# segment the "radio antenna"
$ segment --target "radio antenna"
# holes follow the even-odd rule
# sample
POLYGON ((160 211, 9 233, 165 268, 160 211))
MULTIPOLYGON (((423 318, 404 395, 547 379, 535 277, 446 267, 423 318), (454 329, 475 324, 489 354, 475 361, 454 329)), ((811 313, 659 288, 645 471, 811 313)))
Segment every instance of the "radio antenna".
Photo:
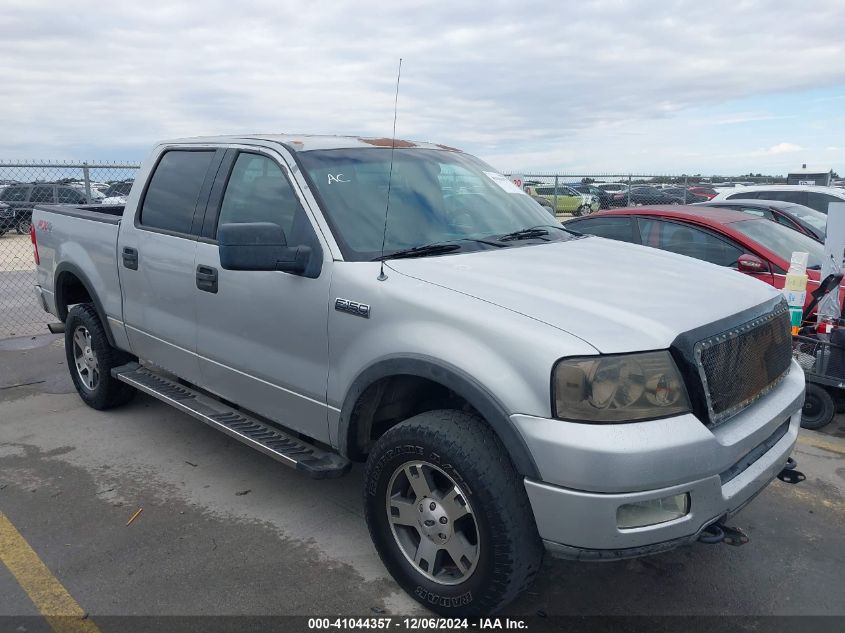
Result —
POLYGON ((391 187, 393 163, 396 140, 396 128, 399 85, 401 74, 402 58, 400 58, 397 76, 394 104, 394 112, 393 129, 391 141, 391 151, 386 203, 380 261, 381 261, 380 272, 377 278, 380 282, 386 280, 387 276, 384 271, 384 253, 389 210, 391 187))

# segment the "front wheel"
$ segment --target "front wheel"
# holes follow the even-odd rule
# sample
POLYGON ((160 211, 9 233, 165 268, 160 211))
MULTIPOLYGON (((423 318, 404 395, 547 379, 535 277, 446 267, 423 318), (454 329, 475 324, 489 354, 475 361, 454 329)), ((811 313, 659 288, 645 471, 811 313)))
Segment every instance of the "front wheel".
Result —
POLYGON ((574 215, 577 217, 585 216, 590 214, 591 209, 589 205, 582 205, 576 209, 574 215))
POLYGON ((444 616, 465 617, 491 614, 508 603, 530 584, 541 565, 543 550, 525 490, 506 453, 490 428, 479 417, 458 411, 438 410, 417 415, 388 430, 376 443, 370 453, 365 472, 365 512, 370 534, 384 565, 404 590, 425 606, 444 616))
POLYGON ((95 309, 92 304, 79 304, 70 309, 65 324, 65 346, 68 367, 75 387, 82 400, 94 409, 106 409, 121 405, 131 400, 135 393, 134 388, 111 377, 111 369, 127 363, 132 359, 129 355, 111 346, 95 309))

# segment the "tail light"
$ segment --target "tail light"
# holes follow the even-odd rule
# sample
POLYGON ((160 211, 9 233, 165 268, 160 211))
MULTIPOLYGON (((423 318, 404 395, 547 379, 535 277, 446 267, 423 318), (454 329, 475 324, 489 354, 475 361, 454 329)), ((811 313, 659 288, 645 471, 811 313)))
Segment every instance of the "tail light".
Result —
POLYGON ((31 223, 30 230, 30 236, 34 251, 34 260, 36 265, 40 265, 40 260, 37 243, 35 225, 31 223))

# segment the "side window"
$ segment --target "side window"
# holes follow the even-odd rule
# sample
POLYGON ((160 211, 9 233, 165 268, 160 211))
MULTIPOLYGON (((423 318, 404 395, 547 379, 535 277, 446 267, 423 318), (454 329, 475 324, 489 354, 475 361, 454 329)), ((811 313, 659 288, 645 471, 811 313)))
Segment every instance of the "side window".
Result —
POLYGON ((85 204, 87 201, 84 194, 77 190, 71 187, 58 187, 58 202, 61 204, 85 204))
POLYGON ((630 242, 634 241, 632 233, 632 220, 628 217, 618 217, 608 216, 606 217, 596 217, 574 222, 572 224, 572 228, 578 232, 621 241, 630 242))
POLYGON ((0 192, 0 201, 7 202, 26 202, 29 191, 29 187, 24 187, 11 186, 0 192))
POLYGON ((685 224, 649 219, 641 219, 639 223, 643 238, 643 244, 664 250, 706 261, 723 266, 736 267, 739 256, 744 253, 743 249, 706 231, 685 224))
MULTIPOLYGON (((220 211, 218 225, 228 223, 269 222, 280 225, 290 241, 296 217, 304 216, 304 212, 296 195, 278 164, 268 157, 244 152, 239 154, 232 170, 223 199, 220 211)), ((300 217, 300 222, 308 219, 300 217)))
POLYGON ((145 194, 139 220, 140 224, 147 227, 167 230, 186 234, 191 232, 194 214, 200 192, 210 164, 214 155, 214 151, 196 151, 170 150, 163 155, 155 169, 145 194))
POLYGON ((782 201, 805 205, 806 203, 806 192, 802 191, 792 191, 774 190, 772 191, 759 192, 758 196, 762 199, 782 201))
POLYGON ((37 203, 55 203, 54 190, 54 186, 34 186, 31 192, 30 202, 37 203))
POLYGON ((828 205, 832 202, 845 202, 845 200, 828 194, 810 191, 812 192, 807 192, 808 199, 807 206, 818 210, 824 213, 828 213, 828 205))

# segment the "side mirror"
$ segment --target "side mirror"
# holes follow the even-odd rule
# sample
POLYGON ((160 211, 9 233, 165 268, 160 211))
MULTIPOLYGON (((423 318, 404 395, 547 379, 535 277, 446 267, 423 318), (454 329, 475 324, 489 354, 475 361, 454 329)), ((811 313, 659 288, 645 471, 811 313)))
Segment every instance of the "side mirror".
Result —
POLYGON ((221 225, 218 230, 219 255, 221 267, 227 270, 280 271, 301 275, 306 269, 311 255, 311 248, 307 246, 288 247, 283 229, 275 223, 257 222, 253 223, 229 223, 221 225))
POLYGON ((743 254, 738 257, 738 271, 745 273, 754 274, 766 273, 770 272, 769 265, 757 256, 749 254, 743 254))

